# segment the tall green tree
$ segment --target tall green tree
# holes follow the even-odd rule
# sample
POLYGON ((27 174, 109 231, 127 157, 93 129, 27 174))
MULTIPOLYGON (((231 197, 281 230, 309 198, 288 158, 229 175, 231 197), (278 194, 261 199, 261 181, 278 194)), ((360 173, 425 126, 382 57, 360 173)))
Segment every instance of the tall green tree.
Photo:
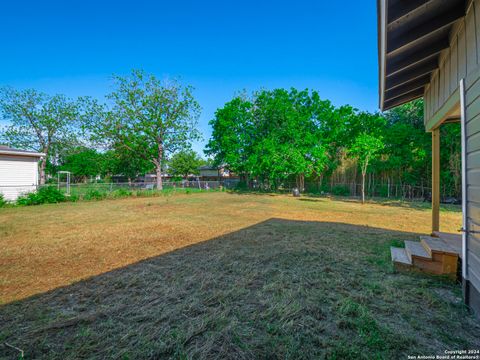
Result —
POLYGON ((215 112, 215 118, 208 123, 212 126, 212 135, 206 147, 205 154, 214 156, 214 162, 217 166, 225 164, 231 171, 248 177, 250 170, 247 165, 247 161, 251 155, 255 131, 252 110, 253 105, 252 101, 245 96, 237 96, 215 112))
POLYGON ((9 121, 9 125, 3 130, 1 135, 2 139, 11 145, 25 149, 46 153, 46 157, 41 159, 39 166, 40 184, 44 184, 46 180, 46 166, 55 151, 77 143, 79 112, 79 103, 62 95, 50 96, 32 89, 23 90, 19 91, 11 88, 5 88, 0 91, 0 109, 3 119, 9 121))
POLYGON ((197 153, 192 150, 183 150, 173 155, 168 162, 168 170, 171 175, 176 176, 180 176, 186 178, 190 175, 198 175, 200 166, 206 163, 197 153))
POLYGON ((416 100, 395 108, 389 111, 384 114, 387 122, 383 132, 385 147, 383 151, 385 158, 383 170, 385 171, 387 177, 393 182, 417 186, 424 183, 428 184, 430 176, 430 159, 431 135, 426 133, 423 121, 423 100, 416 100))
POLYGON ((101 174, 102 170, 102 166, 104 159, 104 154, 100 153, 94 149, 83 147, 77 147, 72 150, 62 158, 60 169, 62 170, 71 172, 74 178, 86 182, 89 177, 94 177, 101 174))
MULTIPOLYGON (((385 171, 389 177, 393 177, 395 182, 415 186, 430 187, 431 179, 431 134, 426 132, 424 124, 423 100, 419 99, 405 104, 388 111, 384 114, 387 122, 384 134, 385 148, 383 152, 385 156, 385 171)), ((444 195, 459 195, 461 184, 461 163, 460 158, 461 150, 460 123, 442 124, 440 137, 441 145, 441 182, 444 195)), ((374 169, 378 172, 382 169, 374 169)))
POLYGON ((384 146, 382 138, 363 132, 356 137, 350 149, 350 153, 357 158, 361 170, 362 178, 361 197, 362 195, 362 204, 365 203, 365 179, 368 167, 370 162, 378 155, 380 151, 384 146))
POLYGON ((200 134, 197 128, 200 107, 193 95, 193 87, 185 86, 176 80, 168 80, 162 81, 139 70, 133 70, 130 76, 114 76, 115 90, 107 97, 112 103, 111 109, 104 110, 104 116, 92 116, 87 123, 89 130, 97 135, 96 139, 106 139, 117 148, 122 148, 133 157, 139 157, 152 163, 155 168, 157 179, 157 189, 163 189, 162 177, 164 161, 170 154, 189 147, 191 141, 200 139, 200 134))
POLYGON ((113 149, 107 152, 110 163, 103 166, 110 171, 112 175, 119 175, 127 178, 128 182, 130 183, 139 176, 148 173, 150 173, 155 170, 153 163, 146 158, 133 153, 123 146, 114 146, 113 149))
MULTIPOLYGON (((423 100, 417 100, 393 109, 383 114, 374 114, 360 111, 348 105, 335 108, 329 101, 321 100, 316 92, 276 89, 271 91, 260 91, 250 96, 237 96, 216 112, 215 117, 210 123, 213 129, 206 153, 215 157, 215 163, 225 165, 234 172, 255 178, 268 184, 296 179, 300 186, 303 178, 321 183, 328 178, 332 185, 336 182, 351 184, 362 183, 364 198, 366 189, 366 179, 368 176, 368 188, 378 190, 390 194, 391 185, 397 185, 393 191, 399 196, 413 189, 418 189, 417 195, 424 194, 431 181, 431 135, 425 132, 423 120, 423 100), (376 144, 379 139, 384 145, 376 144)), ((459 192, 460 174, 460 138, 457 124, 442 125, 441 140, 441 182, 444 193, 459 192)))
POLYGON ((316 92, 276 89, 271 91, 258 91, 251 100, 244 96, 236 97, 216 112, 215 117, 210 123, 213 128, 212 137, 207 146, 206 154, 213 155, 217 164, 226 164, 228 168, 234 172, 247 176, 252 176, 275 186, 277 182, 293 178, 297 180, 299 187, 303 188, 303 178, 320 173, 325 166, 327 159, 325 147, 321 137, 321 130, 318 123, 319 117, 331 104, 322 102, 316 92))
POLYGON ((331 177, 341 164, 347 148, 352 139, 351 127, 356 115, 356 109, 348 105, 346 105, 336 108, 327 100, 317 100, 315 110, 316 125, 320 133, 320 137, 325 148, 326 160, 323 171, 316 173, 321 184, 324 177, 331 177))
POLYGON ((272 181, 295 178, 299 187, 303 192, 304 178, 323 171, 327 160, 326 151, 318 124, 316 123, 315 110, 319 106, 320 98, 316 92, 311 93, 307 90, 299 91, 293 89, 289 91, 282 89, 276 89, 272 91, 262 91, 256 95, 254 115, 257 132, 253 153, 251 167, 254 174, 258 176, 265 175, 272 181))

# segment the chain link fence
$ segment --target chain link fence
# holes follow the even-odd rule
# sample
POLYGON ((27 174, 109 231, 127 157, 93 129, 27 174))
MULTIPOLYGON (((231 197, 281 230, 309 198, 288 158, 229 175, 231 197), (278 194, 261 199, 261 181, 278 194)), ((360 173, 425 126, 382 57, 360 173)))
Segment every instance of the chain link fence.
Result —
MULTIPOLYGON (((28 193, 34 192, 42 188, 51 187, 59 190, 66 195, 75 198, 102 198, 115 195, 124 195, 135 192, 136 195, 154 195, 159 192, 156 183, 148 182, 112 182, 106 183, 100 182, 74 183, 59 182, 42 185, 22 185, 0 186, 0 193, 6 201, 14 201, 19 197, 28 193)), ((188 191, 216 191, 225 189, 229 190, 237 188, 238 180, 234 179, 223 181, 203 181, 199 180, 191 181, 167 181, 163 182, 163 192, 188 191)))
MULTIPOLYGON (((221 181, 186 180, 182 181, 163 181, 163 191, 185 190, 189 189, 197 191, 222 190, 231 190, 263 192, 292 193, 293 189, 299 188, 295 182, 285 182, 273 185, 266 182, 251 181, 247 184, 242 182, 238 179, 225 179, 221 181)), ((152 182, 114 182, 104 183, 100 182, 78 183, 69 184, 60 182, 51 184, 43 185, 57 188, 68 195, 83 197, 87 194, 108 194, 120 191, 135 191, 139 193, 157 192, 157 184, 152 182)), ((431 187, 416 186, 405 184, 376 184, 366 186, 365 195, 369 198, 387 198, 411 201, 431 201, 431 187)), ((337 183, 321 184, 317 182, 306 182, 303 189, 299 189, 303 194, 324 195, 330 195, 346 197, 361 197, 361 183, 337 183)), ((37 190, 40 186, 28 185, 19 185, 15 186, 1 186, 0 191, 8 199, 13 199, 14 194, 21 194, 37 190)), ((443 188, 441 199, 442 203, 461 204, 461 196, 451 195, 443 188)))
MULTIPOLYGON (((111 182, 107 183, 97 182, 93 182, 89 183, 73 183, 69 184, 69 188, 66 183, 51 184, 43 185, 46 186, 56 186, 59 190, 72 195, 81 195, 90 192, 110 193, 121 190, 142 192, 157 191, 157 184, 153 182, 111 182)), ((239 181, 204 181, 198 180, 190 181, 184 180, 186 181, 164 181, 162 184, 162 189, 163 191, 187 189, 196 190, 201 190, 206 191, 211 190, 234 189, 239 181)))
MULTIPOLYGON (((365 196, 371 198, 387 198, 404 200, 409 201, 431 201, 431 187, 403 184, 366 184, 365 189, 365 196)), ((333 183, 305 182, 303 189, 299 189, 301 193, 323 195, 330 195, 348 197, 360 197, 362 192, 362 187, 361 183, 333 183)), ((274 184, 263 182, 251 181, 246 186, 249 190, 268 192, 290 193, 295 189, 299 188, 296 182, 285 182, 274 184)), ((443 187, 441 199, 441 203, 461 204, 461 194, 452 194, 450 190, 443 187)))

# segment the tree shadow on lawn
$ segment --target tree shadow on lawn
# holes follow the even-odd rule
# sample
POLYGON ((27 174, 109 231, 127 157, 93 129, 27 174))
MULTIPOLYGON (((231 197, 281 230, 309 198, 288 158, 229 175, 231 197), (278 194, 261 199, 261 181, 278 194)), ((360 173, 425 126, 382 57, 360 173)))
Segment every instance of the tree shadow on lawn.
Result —
MULTIPOLYGON (((366 199, 366 204, 375 204, 385 206, 407 208, 412 209, 431 210, 431 203, 422 201, 413 201, 396 199, 380 198, 375 197, 366 199)), ((343 197, 327 195, 311 195, 307 194, 305 195, 301 195, 305 197, 299 199, 306 199, 302 201, 311 201, 309 199, 316 199, 320 198, 349 203, 361 203, 361 197, 343 197)), ((441 204, 440 209, 442 211, 457 212, 455 213, 462 212, 462 208, 461 205, 441 204)))
POLYGON ((106 358, 132 359, 193 358, 203 359, 298 358, 399 358, 409 354, 442 354, 447 349, 480 348, 480 325, 459 300, 461 286, 441 278, 415 273, 395 273, 391 265, 389 247, 416 238, 417 234, 339 223, 271 219, 250 227, 87 279, 77 283, 5 305, 0 308, 0 358, 18 358, 18 352, 4 343, 24 349, 26 358, 64 359, 71 358, 101 359, 106 358))
POLYGON ((306 202, 322 202, 322 200, 317 198, 303 197, 298 198, 299 201, 306 202))
MULTIPOLYGON (((368 197, 365 202, 368 204, 376 204, 386 206, 406 208, 416 209, 431 210, 431 203, 423 201, 414 201, 376 197, 372 198, 368 197)), ((351 196, 349 197, 326 194, 302 193, 298 200, 301 201, 321 202, 323 200, 330 200, 349 203, 361 203, 361 199, 359 196, 355 197, 351 196)), ((290 192, 265 192, 249 190, 243 190, 239 191, 229 190, 228 194, 245 195, 264 195, 273 196, 288 195, 292 196, 290 192)), ((444 204, 440 204, 440 211, 462 212, 462 208, 461 205, 444 204)))

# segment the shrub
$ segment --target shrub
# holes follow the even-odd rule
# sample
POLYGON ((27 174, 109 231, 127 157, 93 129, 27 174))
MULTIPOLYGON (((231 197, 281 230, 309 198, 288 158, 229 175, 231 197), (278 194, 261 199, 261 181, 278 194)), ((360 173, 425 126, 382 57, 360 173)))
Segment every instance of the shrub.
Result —
POLYGON ((350 195, 350 190, 348 187, 341 185, 335 185, 332 189, 332 194, 338 196, 346 196, 350 195))
POLYGON ((114 198, 119 198, 128 197, 133 195, 133 192, 127 189, 121 188, 119 188, 111 193, 111 197, 114 198))
POLYGON ((25 206, 45 204, 48 203, 57 203, 66 201, 65 195, 56 188, 52 186, 48 186, 46 187, 41 187, 38 191, 25 194, 21 196, 17 199, 17 204, 25 206))
POLYGON ((80 198, 78 194, 72 194, 66 199, 71 202, 76 202, 80 200, 80 198))
POLYGON ((134 195, 137 197, 146 197, 155 196, 155 192, 154 190, 142 189, 138 189, 140 190, 136 190, 134 195))
POLYGON ((90 189, 83 195, 83 199, 86 200, 100 200, 105 198, 106 196, 106 194, 95 189, 90 189))
POLYGON ((8 202, 4 199, 4 195, 0 193, 0 208, 6 206, 8 202))

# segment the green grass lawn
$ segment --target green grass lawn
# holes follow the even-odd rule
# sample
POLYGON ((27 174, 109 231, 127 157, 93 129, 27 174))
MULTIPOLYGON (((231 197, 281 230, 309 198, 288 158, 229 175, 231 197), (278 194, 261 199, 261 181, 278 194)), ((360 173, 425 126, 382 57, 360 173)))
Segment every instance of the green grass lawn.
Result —
MULTIPOLYGON (((390 262, 389 247, 429 231, 430 211, 424 206, 403 203, 373 202, 363 206, 351 200, 213 192, 146 198, 135 198, 0 209, 0 358, 15 358, 19 353, 4 343, 23 349, 26 358, 65 359, 140 359, 212 359, 287 358, 291 359, 404 358, 408 355, 443 354, 445 350, 480 348, 480 324, 461 303, 461 286, 442 278, 416 273, 396 273, 390 262)), ((455 206, 442 211, 442 230, 453 232, 460 224, 461 214, 455 206)))

